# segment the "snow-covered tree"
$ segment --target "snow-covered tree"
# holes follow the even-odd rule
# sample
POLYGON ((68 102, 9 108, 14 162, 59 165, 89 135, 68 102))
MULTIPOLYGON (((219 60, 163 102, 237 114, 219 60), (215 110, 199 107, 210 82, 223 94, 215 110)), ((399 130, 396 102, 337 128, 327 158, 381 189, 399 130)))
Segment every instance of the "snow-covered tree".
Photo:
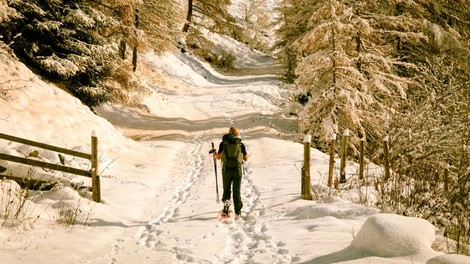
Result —
POLYGON ((234 21, 233 17, 229 14, 228 9, 231 3, 231 0, 188 0, 186 22, 183 28, 183 32, 188 32, 192 24, 195 24, 199 26, 202 26, 213 31, 229 35, 233 29, 234 25, 233 26, 234 21))
POLYGON ((434 41, 430 46, 425 60, 418 64, 421 70, 417 86, 408 95, 410 103, 406 110, 390 124, 390 133, 392 137, 393 152, 391 156, 391 165, 394 171, 404 186, 393 195, 389 195, 389 206, 401 214, 405 212, 410 215, 423 217, 431 221, 444 230, 446 235, 457 242, 455 251, 467 253, 470 248, 466 248, 470 241, 470 228, 463 219, 468 219, 470 215, 467 209, 470 204, 470 152, 468 147, 470 143, 470 121, 469 117, 470 109, 470 50, 462 49, 455 38, 445 32, 439 27, 434 27, 435 34, 443 37, 442 41, 447 45, 441 45, 439 41, 434 41))
POLYGON ((295 69, 297 65, 297 53, 293 46, 294 42, 306 33, 309 19, 315 10, 317 9, 318 3, 314 2, 310 3, 307 5, 303 4, 303 1, 297 0, 282 0, 279 6, 280 17, 277 23, 279 25, 276 31, 277 41, 274 48, 279 50, 279 58, 284 65, 285 69, 285 79, 289 82, 294 82, 296 77, 295 73, 295 69), (302 6, 302 8, 298 7, 302 6))
MULTIPOLYGON (((308 95, 309 99, 300 115, 300 126, 303 131, 311 133, 321 146, 332 134, 348 129, 362 135, 366 135, 369 141, 379 140, 386 129, 391 114, 405 102, 407 89, 412 80, 405 74, 401 74, 400 71, 408 73, 413 71, 414 65, 392 55, 396 48, 394 35, 400 34, 409 41, 415 43, 422 41, 425 37, 419 33, 419 26, 413 18, 405 16, 393 17, 372 14, 364 10, 354 2, 331 0, 315 1, 315 10, 309 15, 306 33, 296 40, 293 45, 298 55, 296 72, 297 78, 296 83, 301 94, 308 95), (397 24, 405 26, 407 30, 401 30, 397 24)), ((352 143, 357 142, 357 137, 352 137, 352 143)))
POLYGON ((248 45, 253 48, 264 52, 268 52, 272 45, 272 40, 274 36, 269 36, 272 30, 274 19, 274 12, 266 12, 266 10, 269 6, 268 0, 240 0, 232 8, 238 11, 233 13, 240 15, 237 18, 237 23, 240 28, 240 32, 234 36, 239 41, 248 45))
POLYGON ((129 100, 129 94, 140 94, 142 88, 131 71, 137 67, 138 52, 152 49, 158 53, 168 50, 174 40, 181 12, 179 12, 180 4, 175 0, 82 0, 78 1, 64 0, 46 0, 36 1, 17 0, 8 2, 8 8, 14 12, 9 11, 7 16, 0 23, 0 28, 5 41, 26 64, 38 70, 39 73, 55 81, 61 82, 65 88, 69 90, 86 104, 92 107, 107 100, 129 100), (133 67, 127 62, 126 47, 131 46, 133 67))
POLYGON ((143 4, 140 10, 141 18, 141 27, 144 32, 150 48, 157 53, 161 53, 169 50, 173 48, 179 34, 179 28, 182 24, 184 19, 182 7, 177 0, 143 0, 143 4))
POLYGON ((461 244, 469 243, 469 227, 460 221, 468 218, 467 207, 469 203, 469 157, 468 152, 469 74, 469 38, 468 23, 469 5, 462 1, 453 2, 454 8, 446 1, 338 1, 327 1, 312 14, 306 34, 295 43, 299 57, 297 70, 298 78, 296 82, 302 93, 311 96, 301 116, 301 126, 320 139, 345 128, 352 129, 366 135, 369 149, 370 158, 379 162, 381 136, 385 133, 390 133, 392 146, 391 165, 395 175, 392 185, 382 190, 386 205, 401 213, 423 217, 446 229, 447 235, 461 244), (442 177, 447 167, 450 179, 449 189, 444 195, 442 177))
MULTIPOLYGON (((369 158, 381 164, 383 134, 390 134, 392 176, 393 181, 382 189, 384 206, 392 208, 398 213, 405 213, 426 218, 445 228, 451 238, 460 243, 469 243, 469 226, 461 224, 461 220, 469 217, 466 209, 470 203, 468 192, 470 183, 469 134, 470 54, 470 4, 466 1, 453 1, 437 0, 429 1, 411 0, 405 1, 397 0, 377 1, 319 0, 306 2, 298 0, 285 0, 282 4, 284 20, 279 32, 284 54, 289 66, 295 65, 295 72, 298 100, 305 105, 299 116, 300 127, 304 132, 312 134, 318 147, 325 146, 331 134, 340 132, 346 128, 366 137, 369 158), (442 176, 447 167, 450 179, 449 190, 443 195, 442 176)), ((358 140, 354 135, 351 139, 352 153, 358 140)))
POLYGON ((181 24, 182 18, 181 6, 177 0, 122 0, 120 1, 115 1, 111 7, 113 11, 111 15, 116 16, 120 21, 120 25, 117 32, 120 37, 120 55, 122 59, 126 59, 127 49, 128 44, 132 49, 132 61, 134 72, 137 68, 138 52, 152 50, 157 53, 161 53, 169 50, 174 47, 178 34, 176 29, 181 24))
MULTIPOLYGON (((425 52, 432 38, 438 37, 429 28, 436 26, 434 22, 422 17, 431 17, 430 5, 421 1, 364 1, 324 0, 310 1, 308 5, 298 0, 285 0, 282 4, 284 19, 283 25, 278 32, 281 37, 287 67, 295 66, 296 85, 299 89, 298 95, 305 104, 304 111, 300 115, 300 126, 303 131, 312 133, 320 147, 331 134, 339 132, 347 128, 361 135, 365 135, 370 143, 380 142, 382 136, 389 128, 390 117, 398 114, 409 104, 408 95, 410 87, 414 87, 420 71, 418 63, 426 57, 425 52), (293 54, 297 55, 296 60, 292 62, 293 54)), ((452 18, 463 23, 464 14, 461 19, 452 18)), ((353 145, 357 138, 352 138, 353 145)))
POLYGON ((99 88, 97 84, 113 72, 117 64, 117 47, 105 38, 109 28, 115 27, 117 21, 103 15, 103 13, 85 4, 85 1, 55 0, 31 1, 16 0, 7 2, 9 6, 22 16, 10 17, 10 21, 1 21, 0 30, 3 34, 4 40, 15 52, 17 56, 27 64, 35 68, 41 73, 52 79, 64 81, 66 87, 86 104, 92 106, 97 104, 106 99, 106 91, 99 88))

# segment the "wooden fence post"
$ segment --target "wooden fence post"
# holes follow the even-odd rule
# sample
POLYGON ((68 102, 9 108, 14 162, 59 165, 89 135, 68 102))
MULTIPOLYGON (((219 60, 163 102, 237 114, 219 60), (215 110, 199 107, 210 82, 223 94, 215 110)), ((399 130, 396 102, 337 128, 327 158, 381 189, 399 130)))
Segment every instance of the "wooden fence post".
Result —
POLYGON ((311 183, 310 178, 310 149, 311 137, 312 136, 308 135, 304 137, 304 164, 303 169, 304 176, 303 183, 302 198, 306 200, 312 200, 311 188, 310 187, 311 183))
POLYGON ((341 154, 340 173, 340 183, 345 183, 346 181, 346 174, 345 172, 347 148, 347 143, 349 135, 349 130, 347 129, 345 129, 343 133, 341 150, 341 154))
POLYGON ((328 187, 331 188, 333 183, 333 173, 335 160, 334 159, 335 150, 336 140, 336 133, 333 133, 331 137, 330 150, 329 168, 328 181, 328 187))
POLYGON ((387 181, 390 177, 389 158, 389 136, 387 135, 385 135, 383 139, 384 155, 384 171, 385 175, 384 177, 384 181, 387 181))
POLYGON ((364 146, 365 138, 363 135, 360 139, 360 150, 359 167, 359 180, 363 180, 364 178, 364 146))
POLYGON ((95 131, 92 131, 91 140, 91 161, 92 183, 92 195, 93 201, 97 202, 101 202, 100 180, 100 176, 98 174, 98 139, 96 135, 95 131))

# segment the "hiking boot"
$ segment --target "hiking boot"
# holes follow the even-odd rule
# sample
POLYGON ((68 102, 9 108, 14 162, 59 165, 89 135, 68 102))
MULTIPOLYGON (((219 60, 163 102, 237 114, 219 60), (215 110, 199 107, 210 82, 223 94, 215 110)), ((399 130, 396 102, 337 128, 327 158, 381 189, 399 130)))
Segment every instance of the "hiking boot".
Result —
POLYGON ((239 212, 238 214, 236 214, 234 219, 236 220, 234 221, 238 221, 243 220, 243 218, 241 214, 239 212))
POLYGON ((226 214, 230 213, 229 212, 229 209, 231 204, 230 200, 225 200, 227 201, 224 201, 223 213, 226 214))

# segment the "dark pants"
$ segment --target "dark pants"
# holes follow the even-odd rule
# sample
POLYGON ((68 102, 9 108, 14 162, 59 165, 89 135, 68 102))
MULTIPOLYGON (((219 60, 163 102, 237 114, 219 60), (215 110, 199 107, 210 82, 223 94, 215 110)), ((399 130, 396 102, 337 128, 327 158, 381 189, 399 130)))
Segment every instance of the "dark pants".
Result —
POLYGON ((240 167, 230 168, 224 166, 222 171, 223 181, 223 190, 224 188, 223 194, 222 201, 230 200, 231 196, 232 184, 233 182, 233 200, 235 212, 237 214, 239 214, 243 205, 241 198, 241 191, 242 169, 240 165, 240 167))

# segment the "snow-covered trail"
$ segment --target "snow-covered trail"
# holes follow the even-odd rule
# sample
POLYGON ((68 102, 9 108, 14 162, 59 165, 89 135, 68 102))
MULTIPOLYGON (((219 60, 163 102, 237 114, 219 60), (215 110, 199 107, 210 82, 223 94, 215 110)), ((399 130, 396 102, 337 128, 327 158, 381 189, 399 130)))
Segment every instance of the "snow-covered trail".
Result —
MULTIPOLYGON (((291 133, 295 130, 295 120, 284 116, 280 107, 286 99, 279 87, 275 76, 263 76, 230 77, 207 75, 211 72, 205 69, 207 83, 202 85, 198 84, 187 92, 168 92, 164 94, 173 107, 178 107, 184 115, 165 118, 153 115, 149 111, 122 109, 112 105, 102 109, 100 113, 130 136, 149 144, 154 140, 184 140, 186 146, 176 153, 175 162, 170 164, 169 174, 156 190, 154 201, 150 201, 152 210, 146 215, 150 220, 142 226, 129 229, 115 242, 108 253, 86 258, 81 263, 171 263, 183 263, 195 261, 199 263, 240 263, 253 262, 288 263, 293 260, 282 241, 273 238, 268 226, 281 209, 276 209, 276 197, 283 194, 262 184, 265 180, 259 177, 273 177, 268 173, 270 164, 248 161, 242 186, 243 211, 248 212, 246 221, 226 224, 218 222, 216 216, 222 205, 216 203, 214 166, 212 156, 208 154, 211 141, 218 145, 222 135, 227 132, 230 125, 239 127, 250 156, 259 161, 265 160, 262 156, 269 156, 264 151, 265 137, 274 138, 291 133), (275 195, 266 195, 265 192, 275 195)), ((218 162, 218 191, 222 197, 222 185, 220 162, 218 162)), ((294 200, 298 198, 298 194, 292 192, 283 198, 294 200)), ((299 179, 294 179, 292 183, 297 185, 299 179)))
MULTIPOLYGON (((377 213, 377 209, 355 204, 334 196, 321 198, 321 202, 309 201, 300 199, 300 169, 303 158, 303 145, 293 142, 296 120, 283 114, 283 106, 287 93, 282 90, 274 76, 259 78, 255 76, 226 77, 204 69, 205 77, 197 79, 198 74, 187 73, 195 69, 183 63, 166 69, 178 68, 182 71, 168 72, 183 80, 175 90, 161 90, 159 98, 164 97, 172 111, 164 118, 158 115, 150 100, 146 101, 146 105, 131 110, 114 106, 100 109, 100 114, 131 137, 154 147, 156 156, 163 154, 168 161, 162 170, 162 163, 153 166, 162 173, 138 175, 139 182, 145 183, 147 200, 138 207, 144 211, 138 221, 124 228, 114 241, 79 260, 81 264, 157 263, 297 263, 321 258, 319 263, 332 263, 331 259, 346 261, 362 258, 355 252, 337 255, 347 248, 368 216, 377 213), (223 204, 216 202, 214 166, 212 156, 208 153, 212 142, 218 145, 223 134, 227 133, 229 126, 239 127, 243 141, 246 145, 249 157, 242 183, 243 211, 248 214, 244 221, 224 223, 218 221, 216 217, 223 204)), ((312 148, 312 184, 324 189, 328 168, 329 156, 312 148)), ((221 197, 222 193, 221 169, 218 161, 218 187, 221 197)), ((347 166, 348 171, 354 170, 354 166, 347 166)), ((153 165, 144 162, 149 170, 153 165)))
MULTIPOLYGON (((329 156, 311 148, 311 182, 317 201, 300 200, 300 170, 303 159, 303 144, 295 142, 295 120, 282 114, 283 104, 287 94, 278 84, 273 76, 224 76, 213 73, 209 68, 199 69, 204 64, 185 63, 189 58, 178 59, 149 57, 147 67, 166 71, 171 76, 164 89, 160 83, 148 83, 156 91, 136 108, 108 106, 97 111, 107 119, 98 117, 65 92, 40 81, 35 81, 0 108, 0 115, 12 117, 1 121, 8 126, 0 126, 3 132, 28 137, 32 135, 43 141, 66 146, 80 145, 88 141, 91 127, 100 134, 100 151, 102 203, 94 203, 81 197, 75 190, 66 186, 55 191, 37 193, 30 202, 32 218, 10 229, 0 229, 0 262, 13 264, 38 263, 110 264, 144 263, 313 263, 318 264, 345 263, 426 263, 429 258, 442 254, 431 249, 434 238, 434 228, 427 222, 424 235, 421 220, 399 232, 403 219, 380 214, 378 219, 401 222, 398 226, 385 227, 371 223, 364 230, 368 217, 379 212, 377 208, 352 203, 360 198, 374 201, 374 185, 365 185, 357 192, 355 176, 356 166, 352 161, 347 164, 348 183, 339 189, 328 190, 326 184, 329 156), (242 186, 243 211, 249 214, 242 222, 221 223, 215 217, 222 205, 216 203, 214 168, 212 157, 208 153, 212 141, 217 144, 231 125, 239 127, 249 155, 242 186), (64 227, 56 223, 64 200, 80 207, 83 224, 64 227), (394 245, 387 255, 383 255, 382 237, 388 238, 386 245, 394 245), (38 129, 46 123, 63 132, 53 135, 49 129, 38 129), (117 128, 133 139, 124 138, 117 128), (42 109, 38 116, 35 109, 42 109)), ((25 67, 18 64, 7 68, 13 76, 34 76, 25 67)), ((218 189, 222 195, 220 163, 218 163, 218 189)), ((372 171, 380 168, 373 166, 368 169, 370 177, 372 171)), ((335 175, 338 174, 339 160, 336 160, 335 175)))
MULTIPOLYGON (((135 139, 149 141, 157 139, 184 139, 195 133, 202 133, 207 130, 213 130, 208 134, 219 135, 225 132, 230 126, 235 125, 241 130, 245 131, 263 128, 273 128, 283 135, 292 133, 296 131, 296 124, 295 119, 285 117, 281 107, 286 101, 287 91, 280 88, 277 76, 272 74, 237 76, 225 76, 215 72, 188 55, 180 54, 177 58, 181 60, 179 65, 166 65, 164 60, 157 64, 151 61, 158 58, 148 57, 147 67, 162 71, 166 74, 173 76, 175 83, 166 84, 176 88, 154 87, 159 96, 158 98, 151 97, 139 108, 129 109, 128 107, 108 106, 101 108, 97 111, 114 125, 123 129, 127 135, 135 139), (153 109, 155 105, 163 103, 151 100, 161 100, 162 96, 166 104, 164 107, 171 110, 162 112, 153 109)), ((263 67, 258 67, 259 71, 267 72, 271 69, 276 69, 276 65, 268 64, 263 67)), ((249 137, 249 132, 243 134, 249 137)), ((174 59, 170 62, 174 64, 174 59)))

